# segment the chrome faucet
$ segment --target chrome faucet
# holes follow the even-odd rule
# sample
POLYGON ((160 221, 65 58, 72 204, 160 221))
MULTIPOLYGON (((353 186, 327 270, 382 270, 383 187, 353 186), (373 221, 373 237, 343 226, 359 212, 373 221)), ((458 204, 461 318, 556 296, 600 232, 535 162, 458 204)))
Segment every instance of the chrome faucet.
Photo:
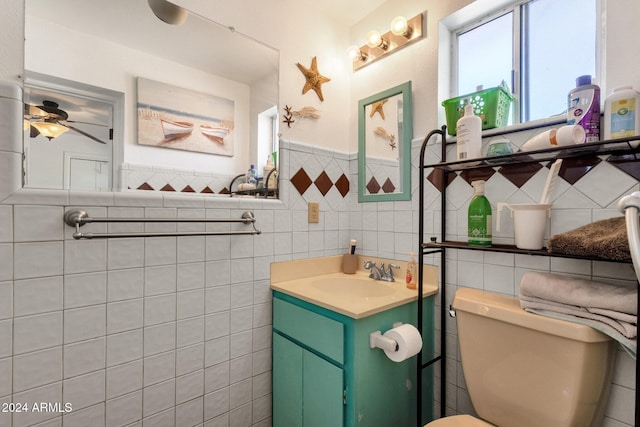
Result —
POLYGON ((373 280, 378 280, 390 282, 394 282, 393 269, 398 269, 400 268, 397 264, 390 263, 387 270, 385 270, 385 265, 383 262, 379 268, 376 265, 375 261, 368 260, 364 264, 364 268, 371 271, 369 277, 375 279, 373 280))

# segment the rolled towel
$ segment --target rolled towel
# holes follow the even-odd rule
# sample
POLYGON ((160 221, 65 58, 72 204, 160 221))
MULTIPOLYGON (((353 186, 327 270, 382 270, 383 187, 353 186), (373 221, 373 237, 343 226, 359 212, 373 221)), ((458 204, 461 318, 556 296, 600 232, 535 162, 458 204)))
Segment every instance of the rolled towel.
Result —
POLYGON ((524 274, 520 284, 520 295, 527 297, 533 297, 554 302, 588 308, 593 311, 600 310, 607 310, 637 316, 637 286, 627 286, 610 284, 565 276, 556 274, 535 272, 530 271, 524 274))

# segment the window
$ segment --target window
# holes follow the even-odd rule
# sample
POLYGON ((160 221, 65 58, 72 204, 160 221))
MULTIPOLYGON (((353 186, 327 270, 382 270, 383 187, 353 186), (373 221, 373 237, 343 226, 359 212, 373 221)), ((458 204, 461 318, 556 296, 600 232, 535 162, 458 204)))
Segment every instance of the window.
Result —
POLYGON ((533 0, 500 11, 472 24, 460 27, 453 36, 455 63, 453 81, 457 83, 457 94, 462 95, 473 92, 481 85, 485 88, 499 86, 504 79, 511 88, 516 100, 510 122, 515 123, 526 122, 563 114, 567 106, 567 94, 575 85, 576 77, 589 74, 597 78, 597 58, 596 51, 597 41, 596 0, 533 0))

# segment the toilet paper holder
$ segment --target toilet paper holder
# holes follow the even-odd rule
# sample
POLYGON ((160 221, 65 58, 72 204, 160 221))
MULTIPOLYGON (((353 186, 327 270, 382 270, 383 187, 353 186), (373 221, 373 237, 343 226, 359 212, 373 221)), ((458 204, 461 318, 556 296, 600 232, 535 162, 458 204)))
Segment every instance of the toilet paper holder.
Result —
MULTIPOLYGON (((370 349, 379 348, 383 350, 397 352, 399 347, 397 342, 389 338, 383 336, 380 330, 370 333, 370 349)), ((393 324, 393 329, 403 324, 401 322, 397 322, 393 324)))

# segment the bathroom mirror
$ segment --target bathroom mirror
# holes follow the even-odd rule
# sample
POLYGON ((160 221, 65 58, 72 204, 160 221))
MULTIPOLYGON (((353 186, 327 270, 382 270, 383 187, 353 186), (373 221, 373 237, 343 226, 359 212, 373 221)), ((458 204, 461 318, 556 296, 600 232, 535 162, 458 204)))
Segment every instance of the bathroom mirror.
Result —
POLYGON ((410 165, 412 130, 412 96, 411 81, 402 84, 366 98, 359 101, 358 108, 358 132, 359 140, 358 163, 358 190, 359 202, 411 200, 410 165))
MULTIPOLYGON (((25 0, 25 104, 42 107, 44 101, 54 101, 68 116, 66 124, 74 127, 59 138, 49 139, 25 126, 25 166, 29 175, 24 186, 40 188, 71 188, 81 170, 101 175, 108 170, 109 176, 94 176, 81 182, 97 182, 95 189, 99 191, 139 187, 116 182, 126 176, 119 167, 165 170, 195 174, 202 173, 222 176, 220 186, 229 185, 226 178, 246 171, 247 165, 254 164, 261 171, 267 156, 278 148, 273 126, 277 126, 279 55, 278 50, 190 11, 182 25, 169 25, 156 17, 145 0, 132 2, 128 0, 25 0), (138 143, 139 113, 139 78, 152 80, 175 88, 173 104, 183 106, 178 97, 194 93, 230 101, 234 127, 226 138, 233 142, 233 150, 218 154, 195 149, 169 147, 170 143, 146 146, 138 143), (85 96, 88 88, 107 96, 85 96), (53 169, 57 175, 53 178, 37 175, 41 171, 50 174, 53 169), (83 143, 91 154, 83 154, 83 143), (64 148, 53 153, 56 144, 64 148), (96 138, 87 137, 84 132, 96 138)), ((195 131, 202 128, 196 117, 205 115, 195 107, 186 113, 194 115, 195 131)), ((199 138, 198 144, 222 144, 217 138, 199 138)))

